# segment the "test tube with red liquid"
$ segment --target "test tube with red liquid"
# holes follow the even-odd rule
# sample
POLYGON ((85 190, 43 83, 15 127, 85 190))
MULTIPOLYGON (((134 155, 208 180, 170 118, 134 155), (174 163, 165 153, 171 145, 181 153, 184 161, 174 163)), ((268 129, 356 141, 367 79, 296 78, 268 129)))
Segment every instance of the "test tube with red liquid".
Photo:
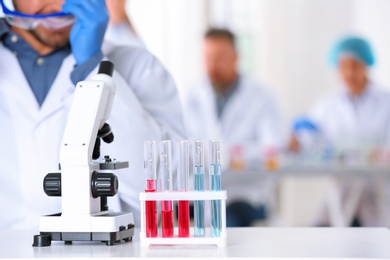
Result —
MULTIPOLYGON (((145 192, 156 192, 157 173, 156 150, 156 141, 144 141, 144 166, 146 177, 146 185, 145 192)), ((156 201, 146 201, 145 204, 146 228, 146 237, 157 237, 157 231, 158 227, 157 222, 158 218, 157 217, 157 205, 156 201)))
MULTIPOLYGON (((189 141, 179 141, 180 157, 180 170, 178 173, 178 192, 187 192, 189 188, 189 141)), ((189 200, 179 200, 178 205, 178 233, 179 237, 189 237, 190 233, 190 223, 189 204, 189 200)))
MULTIPOLYGON (((162 192, 170 192, 173 190, 172 183, 172 164, 171 145, 171 141, 167 140, 163 140, 160 144, 160 165, 161 169, 160 182, 160 188, 162 192)), ((173 237, 174 233, 173 222, 173 210, 172 201, 161 201, 162 219, 162 237, 173 237)))

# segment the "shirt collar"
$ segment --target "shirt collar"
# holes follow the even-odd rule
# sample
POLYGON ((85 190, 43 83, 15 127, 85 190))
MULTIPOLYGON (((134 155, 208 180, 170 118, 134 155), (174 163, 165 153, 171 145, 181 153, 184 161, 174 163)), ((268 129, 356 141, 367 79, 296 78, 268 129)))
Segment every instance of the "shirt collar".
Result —
POLYGON ((4 18, 0 18, 0 39, 3 39, 4 36, 10 32, 10 28, 8 24, 6 22, 4 18))
POLYGON ((350 101, 355 103, 357 102, 359 103, 363 101, 364 100, 369 99, 375 97, 374 92, 374 87, 372 82, 370 81, 368 81, 366 86, 362 94, 356 97, 350 95, 348 91, 344 87, 344 95, 346 99, 350 101))
POLYGON ((229 99, 238 88, 240 81, 240 77, 238 74, 237 77, 233 83, 229 85, 227 92, 223 94, 219 94, 215 93, 217 99, 225 99, 225 100, 229 99))

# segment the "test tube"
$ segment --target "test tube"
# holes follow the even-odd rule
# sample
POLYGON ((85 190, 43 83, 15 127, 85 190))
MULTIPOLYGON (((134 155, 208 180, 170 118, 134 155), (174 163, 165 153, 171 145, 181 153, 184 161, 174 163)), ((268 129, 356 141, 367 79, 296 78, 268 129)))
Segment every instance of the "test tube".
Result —
MULTIPOLYGON (((180 157, 180 170, 178 174, 178 191, 185 192, 189 190, 189 141, 179 141, 180 157)), ((190 233, 190 223, 189 204, 189 200, 179 200, 178 205, 178 233, 179 237, 189 237, 190 233)))
MULTIPOLYGON (((144 141, 144 166, 146 177, 146 185, 145 192, 155 192, 156 190, 157 171, 156 169, 157 165, 156 160, 156 141, 144 141)), ((157 205, 156 201, 146 201, 145 204, 146 228, 146 237, 157 237, 157 205)))
MULTIPOLYGON (((167 140, 163 140, 160 144, 160 155, 161 177, 160 179, 161 183, 161 191, 168 192, 172 192, 172 164, 171 145, 171 141, 167 140)), ((162 217, 162 237, 173 237, 173 212, 172 201, 161 201, 162 217)))
MULTIPOLYGON (((221 175, 220 152, 220 140, 210 140, 209 144, 210 158, 210 187, 211 191, 221 191, 221 175)), ((220 237, 221 229, 221 200, 211 200, 211 237, 220 237)))
MULTIPOLYGON (((202 192, 204 191, 204 158, 203 141, 195 140, 193 148, 193 167, 195 183, 195 191, 202 192)), ((195 236, 205 236, 205 230, 204 201, 198 200, 194 202, 194 214, 195 228, 194 230, 195 236)))

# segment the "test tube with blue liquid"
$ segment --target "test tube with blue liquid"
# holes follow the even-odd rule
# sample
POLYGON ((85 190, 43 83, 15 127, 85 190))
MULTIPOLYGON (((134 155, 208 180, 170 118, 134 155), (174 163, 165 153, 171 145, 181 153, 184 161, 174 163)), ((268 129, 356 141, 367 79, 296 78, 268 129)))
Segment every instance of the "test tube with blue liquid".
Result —
MULTIPOLYGON (((220 152, 220 140, 210 140, 209 144, 210 166, 209 172, 210 178, 210 191, 221 191, 221 175, 220 152)), ((220 237, 221 229, 221 221, 222 223, 221 214, 221 200, 211 200, 211 237, 220 237)))
MULTIPOLYGON (((167 140, 163 140, 160 144, 160 164, 161 170, 160 187, 161 191, 166 192, 170 192, 173 190, 172 183, 172 162, 171 145, 171 141, 167 140)), ((173 237, 174 232, 173 227, 173 212, 172 201, 161 201, 162 219, 162 237, 173 237)))
MULTIPOLYGON (((195 191, 202 192, 204 191, 204 158, 203 141, 195 140, 193 147, 193 166, 195 185, 195 191)), ((195 228, 194 230, 195 236, 205 236, 205 219, 204 212, 205 202, 199 200, 194 202, 194 216, 195 228)))

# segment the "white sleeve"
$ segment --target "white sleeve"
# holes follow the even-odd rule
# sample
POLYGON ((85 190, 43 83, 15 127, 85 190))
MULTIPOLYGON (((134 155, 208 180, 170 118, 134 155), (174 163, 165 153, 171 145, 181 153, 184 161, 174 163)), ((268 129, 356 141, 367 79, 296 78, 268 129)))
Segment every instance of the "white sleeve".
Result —
MULTIPOLYGON (((139 205, 138 194, 144 189, 143 164, 143 155, 142 150, 144 140, 161 140, 165 139, 172 140, 172 145, 175 145, 177 140, 185 139, 186 134, 183 121, 181 105, 176 87, 172 78, 156 58, 147 51, 143 49, 139 49, 123 46, 119 47, 117 46, 110 52, 106 53, 107 58, 114 63, 117 72, 126 83, 128 87, 126 97, 126 101, 131 108, 134 114, 130 115, 140 137, 145 138, 142 140, 135 140, 130 150, 138 152, 132 154, 131 160, 135 163, 132 169, 132 174, 120 175, 121 181, 120 202, 123 210, 127 211, 131 210, 134 214, 136 224, 139 223, 139 205)), ((173 147, 173 169, 176 169, 176 161, 177 155, 175 147, 173 147)), ((175 186, 176 180, 176 172, 173 172, 175 186)))
POLYGON ((146 47, 144 43, 139 37, 139 36, 135 34, 129 24, 125 22, 121 22, 123 23, 115 24, 109 23, 105 34, 105 40, 109 41, 117 45, 134 47, 146 49, 146 47))
POLYGON ((128 84, 134 93, 143 108, 153 119, 160 128, 161 134, 161 138, 165 139, 178 140, 186 136, 182 113, 182 108, 177 90, 174 82, 171 76, 164 68, 158 60, 146 50, 136 49, 122 47, 110 54, 108 58, 113 61, 118 71, 128 84))
POLYGON ((262 148, 272 147, 280 149, 285 145, 285 141, 286 130, 283 124, 277 103, 273 95, 269 94, 265 99, 265 102, 261 109, 259 116, 259 119, 256 130, 258 144, 262 148))

